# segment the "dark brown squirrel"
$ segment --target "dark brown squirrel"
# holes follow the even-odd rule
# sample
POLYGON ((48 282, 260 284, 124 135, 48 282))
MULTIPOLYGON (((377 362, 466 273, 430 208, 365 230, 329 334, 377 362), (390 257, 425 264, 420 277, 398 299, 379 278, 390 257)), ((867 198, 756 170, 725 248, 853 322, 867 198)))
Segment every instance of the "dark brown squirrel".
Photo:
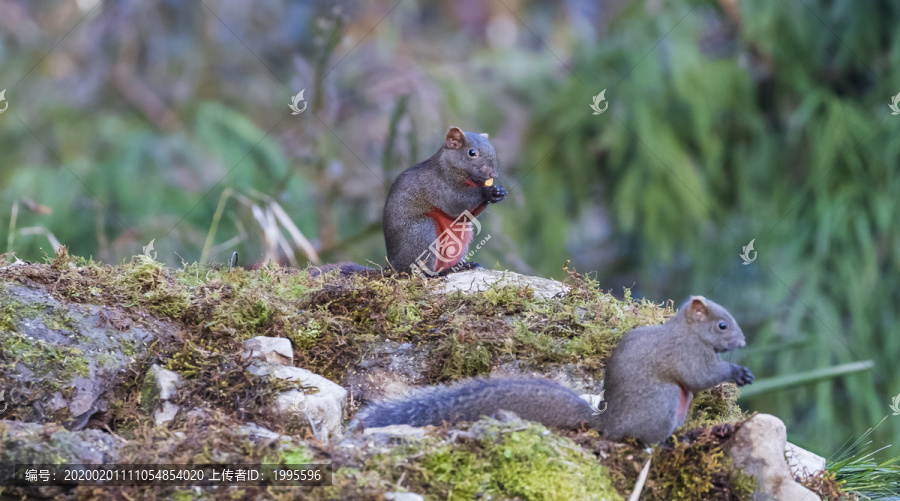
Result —
POLYGON ((428 275, 446 274, 451 271, 478 267, 477 263, 464 262, 473 235, 472 220, 480 215, 489 204, 502 201, 508 193, 493 179, 499 175, 495 149, 488 140, 488 135, 462 131, 457 127, 450 127, 443 145, 432 157, 402 172, 393 183, 387 198, 383 213, 383 224, 388 262, 398 272, 423 272, 428 275))
MULTIPOLYGON (((498 164, 495 150, 488 140, 488 135, 462 131, 457 127, 450 127, 443 145, 432 157, 402 172, 394 182, 389 192, 383 211, 383 227, 389 264, 394 271, 433 276, 479 267, 477 263, 463 261, 473 236, 473 225, 480 229, 480 224, 475 220, 489 204, 502 201, 507 194, 506 189, 493 181, 498 174, 498 164)), ((338 269, 342 275, 381 272, 349 261, 310 268, 311 274, 316 275, 338 269)))
POLYGON ((720 360, 719 354, 745 345, 743 333, 732 315, 723 307, 701 296, 693 296, 663 325, 638 327, 626 333, 608 359, 604 384, 605 406, 600 412, 571 389, 550 380, 538 378, 476 378, 451 384, 415 390, 403 398, 378 402, 361 411, 351 425, 353 429, 400 424, 422 426, 475 420, 484 415, 491 416, 502 410, 513 412, 521 418, 539 422, 547 426, 569 429, 587 426, 597 430, 611 441, 631 436, 649 445, 666 440, 685 420, 693 394, 727 381, 734 381, 740 386, 750 384, 755 378, 748 368, 720 360))

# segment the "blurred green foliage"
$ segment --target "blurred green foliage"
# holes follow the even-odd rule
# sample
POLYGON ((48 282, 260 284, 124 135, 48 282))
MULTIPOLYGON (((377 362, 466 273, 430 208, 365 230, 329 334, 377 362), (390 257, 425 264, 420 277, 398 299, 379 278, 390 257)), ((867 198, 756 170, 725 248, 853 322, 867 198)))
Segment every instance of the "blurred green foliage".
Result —
MULTIPOLYGON (((633 5, 600 46, 578 49, 572 75, 561 83, 550 80, 536 94, 548 95, 532 122, 526 164, 535 170, 521 180, 523 197, 544 202, 539 210, 517 215, 505 226, 516 241, 535 240, 551 244, 526 248, 526 261, 545 262, 544 273, 569 257, 571 243, 582 239, 576 220, 595 207, 611 219, 611 233, 599 243, 607 259, 598 263, 600 283, 634 284, 638 293, 657 298, 707 294, 736 312, 751 346, 743 361, 760 376, 788 374, 873 358, 877 367, 853 376, 754 397, 745 408, 776 413, 787 421, 793 439, 825 454, 886 416, 891 397, 900 392, 898 283, 900 268, 900 179, 897 168, 900 134, 888 107, 900 81, 900 38, 894 28, 900 17, 900 6, 883 2, 744 2, 734 19, 704 3, 692 9, 693 2, 667 2, 656 17, 643 16, 643 6, 633 5), (589 97, 608 86, 609 111, 599 119, 584 114, 589 97), (737 254, 754 238, 759 260, 744 267, 737 254), (654 51, 632 49, 635 38, 659 39, 672 29, 654 51), (709 15, 720 17, 711 27, 709 15)), ((894 419, 876 438, 898 443, 900 428, 894 419)))
MULTIPOLYGON (((787 422, 791 439, 825 455, 881 420, 900 387, 898 313, 900 257, 898 122, 888 108, 900 66, 900 5, 886 1, 804 0, 800 2, 720 1, 412 2, 193 2, 109 0, 91 11, 88 1, 6 2, 0 35, 0 89, 6 88, 10 108, 0 118, 0 249, 34 261, 49 247, 46 230, 76 254, 118 263, 154 240, 159 259, 173 265, 200 260, 207 237, 213 238, 209 260, 222 262, 236 249, 247 267, 270 257, 304 266, 306 257, 283 225, 266 225, 266 204, 278 203, 325 261, 385 262, 380 213, 391 180, 403 169, 433 154, 449 125, 489 132, 499 154, 509 198, 486 213, 485 228, 495 238, 474 258, 485 265, 562 278, 566 259, 616 292, 624 285, 657 302, 705 293, 735 313, 749 341, 742 361, 760 377, 787 375, 868 359, 875 360, 875 370, 760 395, 743 403, 747 409, 776 413, 787 422), (310 108, 292 117, 287 104, 303 88, 310 108), (759 259, 744 267, 737 254, 753 238, 759 259), (605 88, 609 109, 591 116, 591 98, 605 88), (279 234, 290 246, 275 245, 279 234)), ((900 444, 900 418, 890 418, 872 436, 900 444)))

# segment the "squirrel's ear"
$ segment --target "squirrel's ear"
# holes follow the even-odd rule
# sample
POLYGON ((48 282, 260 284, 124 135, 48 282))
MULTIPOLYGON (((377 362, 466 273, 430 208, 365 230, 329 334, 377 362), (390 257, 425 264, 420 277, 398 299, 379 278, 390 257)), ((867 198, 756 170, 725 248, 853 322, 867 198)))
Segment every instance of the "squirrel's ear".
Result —
POLYGON ((462 147, 465 143, 465 134, 460 128, 456 127, 451 127, 448 132, 445 139, 445 146, 450 149, 458 149, 462 147))
POLYGON ((704 297, 700 296, 691 296, 688 307, 685 313, 686 317, 689 322, 702 321, 708 320, 709 316, 709 307, 704 297))
POLYGON ((479 135, 485 138, 485 139, 489 139, 489 134, 487 133, 480 133, 479 135))

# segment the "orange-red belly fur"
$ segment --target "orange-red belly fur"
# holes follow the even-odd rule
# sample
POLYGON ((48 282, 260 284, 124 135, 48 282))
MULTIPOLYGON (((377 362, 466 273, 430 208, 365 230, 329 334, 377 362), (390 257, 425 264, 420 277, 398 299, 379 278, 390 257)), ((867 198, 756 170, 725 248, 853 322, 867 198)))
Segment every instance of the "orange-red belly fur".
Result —
POLYGON ((468 245, 473 237, 472 228, 468 217, 456 218, 452 217, 439 209, 435 208, 425 215, 434 220, 436 229, 437 238, 435 242, 437 260, 434 272, 441 272, 451 268, 460 262, 463 258, 468 245))

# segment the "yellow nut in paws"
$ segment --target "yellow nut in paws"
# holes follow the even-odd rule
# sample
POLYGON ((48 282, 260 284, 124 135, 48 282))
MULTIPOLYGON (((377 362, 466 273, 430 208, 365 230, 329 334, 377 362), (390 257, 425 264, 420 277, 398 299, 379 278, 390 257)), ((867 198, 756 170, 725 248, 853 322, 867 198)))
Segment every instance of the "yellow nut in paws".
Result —
POLYGON ((493 184, 493 178, 490 178, 485 181, 484 186, 489 187, 491 187, 493 184))

